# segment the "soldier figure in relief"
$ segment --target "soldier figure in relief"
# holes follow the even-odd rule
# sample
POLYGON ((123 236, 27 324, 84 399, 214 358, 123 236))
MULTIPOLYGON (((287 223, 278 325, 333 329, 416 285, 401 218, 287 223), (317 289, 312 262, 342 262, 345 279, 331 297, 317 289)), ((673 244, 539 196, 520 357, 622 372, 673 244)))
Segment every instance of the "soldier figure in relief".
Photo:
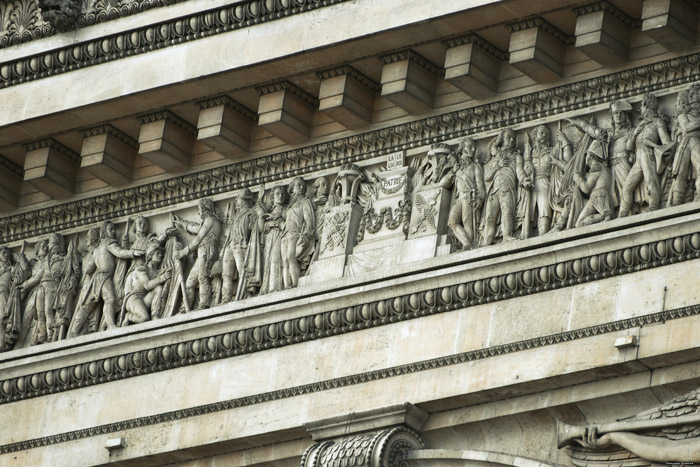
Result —
POLYGON ((465 138, 460 141, 458 149, 460 159, 448 176, 439 184, 445 188, 453 185, 453 201, 448 218, 448 227, 464 249, 474 248, 477 243, 478 223, 478 215, 486 197, 486 191, 482 167, 476 157, 476 142, 470 138, 465 138))
POLYGON ((533 130, 534 139, 532 148, 527 143, 524 158, 524 171, 527 181, 523 184, 523 188, 531 187, 531 193, 524 198, 529 201, 521 206, 518 215, 523 221, 523 237, 528 238, 530 227, 527 221, 533 222, 537 212, 537 229, 538 235, 543 235, 550 230, 554 212, 552 206, 552 200, 559 188, 562 170, 561 168, 572 156, 571 144, 561 130, 557 132, 560 151, 551 145, 551 130, 545 125, 539 125, 533 130), (563 162, 557 165, 554 160, 563 162), (529 212, 524 212, 529 208, 529 212))
POLYGON ((6 317, 7 306, 9 297, 11 291, 12 275, 12 270, 13 266, 12 261, 12 254, 8 247, 0 247, 0 326, 2 326, 3 321, 6 317))
POLYGON ((500 214, 503 241, 513 240, 513 233, 514 215, 518 180, 524 178, 522 166, 522 157, 519 151, 515 148, 516 140, 514 132, 510 129, 504 129, 489 145, 489 154, 490 158, 484 167, 484 178, 487 185, 487 197, 485 205, 485 211, 483 245, 489 245, 493 243, 500 214))
POLYGON ((594 141, 589 148, 587 152, 587 163, 589 167, 589 172, 584 178, 579 173, 574 174, 574 179, 583 194, 589 195, 589 199, 584 206, 576 222, 576 227, 588 225, 613 219, 613 212, 611 200, 611 190, 612 178, 611 171, 607 164, 604 149, 598 141, 594 141))
POLYGON ((214 204, 211 199, 201 199, 199 203, 199 213, 202 223, 186 221, 174 216, 174 222, 182 227, 189 233, 196 236, 189 245, 175 253, 175 259, 180 260, 193 251, 197 251, 197 257, 186 281, 186 299, 190 310, 194 302, 196 289, 198 289, 198 309, 205 309, 209 307, 212 297, 211 284, 210 280, 212 267, 219 255, 218 250, 221 231, 221 223, 216 215, 214 204))
POLYGON ((155 308, 160 308, 164 299, 163 294, 163 285, 172 275, 172 269, 160 270, 164 252, 157 242, 150 242, 145 257, 145 263, 133 269, 126 278, 125 286, 124 309, 125 313, 122 326, 141 323, 151 319, 151 314, 155 308))
POLYGON ((591 137, 602 142, 606 147, 613 179, 613 206, 617 208, 621 199, 625 181, 631 169, 630 158, 630 152, 627 148, 628 142, 633 139, 634 131, 630 115, 633 109, 629 103, 621 100, 611 103, 610 110, 613 127, 609 129, 603 129, 579 119, 568 119, 569 123, 587 134, 591 137))
POLYGON ((306 195, 306 184, 302 178, 296 178, 292 181, 290 201, 285 213, 285 221, 281 236, 282 273, 284 288, 292 288, 297 286, 301 272, 307 268, 313 255, 315 243, 314 239, 316 228, 313 204, 306 195))
MULTIPOLYGON (((249 258, 248 252, 255 227, 258 219, 257 212, 251 207, 252 193, 247 188, 237 194, 236 201, 236 210, 230 220, 227 233, 222 250, 222 303, 227 303, 234 299, 238 300, 244 298, 246 290, 246 285, 253 286, 248 279, 252 273, 248 265, 254 263, 252 254, 249 258), (238 288, 234 290, 234 280, 237 275, 239 279, 238 288)), ((254 289, 248 292, 255 293, 254 289)))
POLYGON ((648 93, 643 98, 641 108, 642 120, 635 129, 632 137, 627 142, 627 150, 635 152, 635 161, 625 181, 622 193, 622 200, 620 208, 620 217, 629 216, 635 188, 642 182, 644 182, 649 200, 648 210, 652 211, 659 208, 661 193, 660 181, 658 176, 655 150, 661 150, 663 146, 671 142, 665 122, 658 116, 658 101, 656 97, 648 93))
POLYGON ((673 164, 670 205, 677 205, 684 202, 687 190, 687 185, 693 171, 696 173, 694 201, 700 201, 700 152, 700 85, 694 84, 688 90, 682 91, 678 94, 677 109, 678 114, 677 121, 677 130, 678 146, 673 164))
POLYGON ((114 224, 110 221, 105 221, 100 230, 100 242, 92 252, 94 263, 94 271, 89 289, 83 303, 77 308, 68 332, 68 337, 75 337, 79 334, 88 318, 92 324, 100 321, 97 316, 92 315, 97 312, 100 299, 103 303, 101 327, 111 329, 117 326, 116 317, 116 296, 113 279, 116 268, 116 258, 133 259, 144 255, 145 251, 136 249, 129 250, 121 248, 116 240, 114 224))

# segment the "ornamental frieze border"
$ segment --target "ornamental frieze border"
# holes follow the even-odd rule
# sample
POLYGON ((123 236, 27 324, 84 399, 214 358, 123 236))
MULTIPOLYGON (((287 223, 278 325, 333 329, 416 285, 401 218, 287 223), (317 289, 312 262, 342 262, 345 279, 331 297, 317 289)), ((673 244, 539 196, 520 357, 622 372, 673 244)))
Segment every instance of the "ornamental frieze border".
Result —
POLYGON ((604 324, 521 341, 407 364, 332 379, 219 402, 106 424, 98 426, 0 446, 0 455, 63 443, 148 426, 245 407, 357 385, 399 376, 412 374, 466 363, 525 350, 535 349, 557 344, 665 322, 671 320, 700 315, 700 303, 686 307, 659 312, 604 324))
MULTIPOLYGON (((305 316, 115 356, 0 381, 0 405, 104 383, 230 357, 247 354, 412 319, 543 292, 700 258, 700 233, 692 233, 552 264, 397 296, 305 316)), ((454 357, 451 364, 489 357, 643 325, 700 314, 700 304, 547 336, 467 352, 454 357)), ((378 372, 395 375, 404 373, 389 369, 378 372)))
POLYGON ((279 19, 312 10, 341 3, 349 0, 249 0, 245 2, 227 6, 168 21, 110 35, 53 50, 48 52, 3 63, 0 67, 0 89, 15 85, 64 73, 179 44, 279 19))
POLYGON ((377 157, 395 152, 499 129, 531 120, 552 116, 697 81, 700 79, 700 53, 690 55, 532 93, 335 140, 187 175, 42 209, 14 215, 0 219, 0 243, 7 243, 124 216, 170 206, 204 197, 233 192, 237 190, 377 157))

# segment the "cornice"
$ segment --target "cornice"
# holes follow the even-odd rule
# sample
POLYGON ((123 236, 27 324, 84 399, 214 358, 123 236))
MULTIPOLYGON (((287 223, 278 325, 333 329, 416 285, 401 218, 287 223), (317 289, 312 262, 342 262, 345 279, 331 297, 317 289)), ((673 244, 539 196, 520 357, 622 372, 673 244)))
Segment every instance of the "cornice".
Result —
POLYGON ((202 110, 223 105, 233 110, 239 114, 252 121, 257 121, 257 114, 228 96, 226 95, 222 95, 196 102, 201 111, 202 110))
POLYGON ((415 63, 436 76, 441 76, 443 73, 442 69, 411 49, 402 50, 380 56, 379 59, 384 65, 407 60, 415 63))
MULTIPOLYGON (((3 63, 0 67, 0 88, 3 88, 76 70, 180 44, 287 17, 293 15, 345 2, 349 0, 290 0, 286 2, 270 2, 266 0, 250 0, 231 5, 111 35, 52 50, 48 52, 3 63)), ((163 3, 168 0, 155 0, 163 3)))
POLYGON ((50 148, 62 154, 70 159, 74 162, 80 164, 80 156, 76 153, 59 142, 52 138, 47 138, 28 143, 24 145, 25 151, 32 151, 41 149, 50 148))
POLYGON ((542 29, 566 45, 571 45, 575 43, 574 39, 541 17, 535 17, 508 24, 511 33, 536 28, 542 29))
POLYGON ((167 121, 187 132, 196 135, 197 131, 195 127, 170 111, 166 110, 163 110, 139 116, 138 119, 142 124, 144 124, 162 121, 167 121))
POLYGON ((56 232, 130 214, 142 213, 157 208, 172 206, 203 197, 227 193, 273 181, 311 173, 321 168, 330 168, 373 158, 397 151, 419 147, 494 130, 521 123, 530 119, 552 116, 622 99, 626 99, 669 87, 691 83, 700 80, 700 53, 686 56, 528 94, 348 137, 216 168, 77 201, 10 216, 0 219, 0 243, 8 243, 51 232, 56 232))
POLYGON ((535 349, 638 327, 664 323, 671 320, 700 315, 700 304, 687 307, 655 313, 589 327, 461 353, 398 366, 351 375, 224 401, 101 425, 59 434, 0 446, 0 455, 67 442, 144 427, 271 402, 382 380, 399 376, 414 374, 504 355, 526 350, 535 349))
MULTIPOLYGON (((0 405, 84 387, 255 352, 413 319, 544 292, 627 274, 693 259, 700 258, 700 233, 693 233, 578 258, 446 286, 437 287, 385 299, 372 301, 276 322, 82 363, 0 381, 0 405)), ((643 316, 569 332, 502 345, 463 354, 468 360, 503 354, 621 329, 660 322, 671 319, 700 314, 700 305, 643 316)))
POLYGON ((22 167, 12 161, 1 155, 0 156, 0 167, 3 167, 12 173, 22 178, 24 177, 24 171, 22 167))
POLYGON ((289 81, 284 80, 256 87, 256 89, 261 96, 281 91, 287 91, 294 95, 311 106, 314 107, 318 105, 318 100, 313 96, 289 81))
POLYGON ((471 33, 469 34, 449 39, 442 41, 443 46, 450 48, 468 44, 475 44, 496 58, 503 61, 508 59, 509 55, 508 53, 501 50, 475 33, 471 33))
POLYGON ((324 80, 340 76, 349 75, 367 87, 376 92, 380 92, 381 88, 379 84, 354 68, 348 65, 341 66, 321 71, 317 73, 317 77, 321 80, 324 80))
POLYGON ((573 10, 577 16, 580 16, 601 11, 606 11, 626 25, 633 29, 641 27, 641 21, 634 19, 618 8, 606 0, 602 0, 597 2, 576 7, 573 10))
POLYGON ((84 138, 106 134, 113 136, 120 141, 130 147, 134 149, 138 149, 138 143, 133 139, 119 130, 113 126, 108 124, 104 124, 84 130, 82 132, 83 139, 84 138))

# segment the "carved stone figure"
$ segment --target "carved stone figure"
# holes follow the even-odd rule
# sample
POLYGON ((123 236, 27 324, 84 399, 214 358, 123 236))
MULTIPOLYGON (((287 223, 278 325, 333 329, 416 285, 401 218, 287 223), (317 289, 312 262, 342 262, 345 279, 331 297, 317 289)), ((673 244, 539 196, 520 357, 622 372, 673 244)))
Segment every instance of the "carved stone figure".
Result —
MULTIPOLYGON (((91 228, 87 234, 87 250, 83 256, 81 266, 81 277, 79 286, 80 290, 76 304, 76 311, 87 304, 93 289, 95 277, 94 274, 96 269, 94 255, 94 250, 100 243, 100 228, 91 228)), ((96 332, 99 324, 99 313, 91 313, 88 319, 87 333, 96 332)), ((69 327, 68 332, 69 337, 82 333, 83 329, 77 329, 74 323, 75 319, 75 313, 69 327)))
POLYGON ((700 171, 700 85, 694 84, 690 89, 679 92, 677 100, 677 128, 676 137, 678 144, 672 168, 672 179, 670 205, 677 205, 683 203, 686 199, 687 186, 692 177, 692 172, 695 172, 695 184, 694 201, 700 200, 700 179, 697 175, 700 171))
POLYGON ((53 234, 49 239, 39 242, 36 247, 37 264, 35 266, 31 277, 18 286, 22 290, 27 290, 36 286, 34 298, 37 326, 33 340, 33 344, 40 344, 53 339, 55 310, 58 289, 65 252, 63 237, 59 234, 53 234))
POLYGON ((640 183, 644 182, 649 200, 649 211, 659 209, 661 194, 661 189, 658 173, 659 163, 664 154, 668 149, 667 145, 672 142, 665 123, 658 115, 658 100, 654 95, 646 94, 643 99, 641 108, 642 120, 634 130, 633 138, 628 139, 627 149, 635 153, 635 161, 624 183, 622 194, 622 200, 620 208, 620 217, 624 217, 630 214, 634 190, 640 183))
POLYGON ((620 202, 625 181, 631 168, 631 153, 627 148, 628 142, 635 136, 630 114, 634 108, 627 102, 622 100, 611 103, 610 111, 613 127, 609 129, 600 128, 591 123, 578 119, 569 119, 569 123, 584 132, 592 138, 601 142, 609 155, 609 164, 612 170, 614 191, 613 192, 613 204, 616 208, 620 202))
POLYGON ((163 284, 172 277, 172 269, 160 269, 163 258, 163 250, 157 242, 151 242, 145 256, 145 263, 133 269, 126 278, 124 304, 124 315, 121 326, 126 326, 133 323, 137 324, 151 319, 151 312, 159 315, 163 305, 163 284))
POLYGON ((259 212, 258 226, 262 236, 263 251, 262 258, 262 275, 260 293, 263 294, 283 290, 284 286, 282 275, 282 259, 281 238, 285 220, 284 215, 285 206, 288 200, 288 193, 283 187, 277 186, 272 191, 272 200, 273 206, 269 212, 259 212))
POLYGON ((80 275, 80 263, 77 248, 75 235, 71 240, 59 270, 59 280, 58 289, 54 304, 55 313, 53 325, 53 329, 49 333, 53 341, 64 339, 69 326, 74 308, 74 303, 75 293, 78 288, 80 275))
POLYGON ((613 213, 611 195, 611 190, 612 178, 611 171, 607 164, 604 149, 598 141, 594 141, 588 150, 587 157, 587 162, 589 166, 589 173, 584 177, 578 174, 573 175, 579 189, 585 194, 590 196, 581 212, 576 223, 577 227, 596 223, 613 218, 613 213))
POLYGON ((21 290, 16 286, 27 280, 31 273, 30 265, 23 251, 14 255, 7 247, 0 247, 0 298, 2 302, 0 310, 0 352, 11 349, 18 337, 21 329, 22 315, 21 290))
POLYGON ((66 31, 73 28, 77 19, 81 12, 81 0, 38 0, 38 5, 41 11, 43 19, 54 27, 57 31, 66 31))
POLYGON ((236 209, 230 219, 222 250, 222 303, 227 303, 234 299, 238 300, 246 297, 246 292, 251 295, 255 294, 258 285, 251 279, 255 272, 258 243, 256 225, 258 218, 256 211, 251 207, 252 193, 247 188, 237 194, 236 201, 236 209), (234 280, 238 276, 238 286, 234 289, 234 280), (249 248, 253 249, 249 255, 249 248))
POLYGON ((100 242, 94 249, 92 253, 94 264, 94 271, 85 300, 76 311, 68 333, 68 337, 78 336, 86 322, 90 320, 90 331, 96 322, 100 322, 100 328, 107 328, 111 329, 117 326, 116 317, 116 295, 114 287, 114 276, 117 258, 130 259, 144 255, 146 251, 134 249, 128 250, 120 247, 115 237, 115 228, 113 222, 107 221, 102 225, 100 232, 100 242), (95 314, 99 315, 99 302, 103 302, 101 321, 95 314))
POLYGON ((518 218, 522 220, 522 238, 529 238, 530 226, 531 222, 537 221, 537 231, 540 236, 549 231, 554 217, 552 202, 560 188, 562 175, 561 164, 555 163, 559 161, 566 162, 572 157, 571 144, 561 130, 557 131, 558 144, 556 148, 551 145, 551 130, 545 125, 539 125, 533 131, 532 146, 530 142, 530 135, 527 136, 526 149, 524 155, 524 166, 525 180, 521 184, 523 188, 523 202, 519 204, 518 218))
POLYGON ((558 441, 559 449, 572 444, 569 452, 573 464, 580 467, 599 466, 629 466, 646 465, 650 462, 667 464, 700 462, 700 431, 697 426, 700 421, 699 401, 700 394, 697 389, 674 399, 666 404, 639 414, 633 418, 600 425, 576 426, 558 423, 558 441))
POLYGON ((478 217, 486 196, 486 189, 484 179, 483 170, 476 156, 476 142, 470 138, 465 138, 460 141, 458 149, 459 161, 442 183, 443 188, 453 186, 453 201, 450 210, 447 224, 450 231, 461 244, 462 249, 467 249, 476 246, 479 221, 478 217))
POLYGON ((8 247, 0 247, 0 323, 4 321, 7 315, 8 301, 11 290, 12 280, 12 269, 13 265, 12 260, 12 254, 8 247))
POLYGON ((190 244, 175 253, 175 259, 180 260, 191 252, 196 250, 197 256, 195 262, 187 277, 186 284, 186 299, 189 309, 193 308, 196 290, 198 290, 198 304, 197 309, 204 309, 209 308, 212 296, 210 279, 212 267, 219 255, 219 240, 221 233, 221 223, 216 215, 214 204, 211 199, 202 199, 199 203, 199 212, 201 223, 186 221, 175 216, 173 218, 175 222, 195 237, 190 244))
POLYGON ((314 251, 316 225, 313 205, 306 195, 306 186, 303 178, 295 178, 291 184, 291 198, 285 213, 285 220, 281 235, 282 272, 284 288, 292 288, 297 286, 301 274, 308 266, 314 251))
POLYGON ((516 139, 514 132, 510 129, 504 129, 489 145, 489 158, 484 167, 484 178, 487 185, 487 197, 485 205, 483 244, 488 245, 493 244, 498 222, 500 215, 501 227, 504 241, 513 240, 514 214, 518 180, 524 180, 522 156, 515 147, 516 139))
POLYGON ((445 182, 449 178, 455 163, 454 157, 448 144, 442 143, 437 143, 429 152, 417 172, 418 177, 421 185, 425 185, 440 184, 445 182))

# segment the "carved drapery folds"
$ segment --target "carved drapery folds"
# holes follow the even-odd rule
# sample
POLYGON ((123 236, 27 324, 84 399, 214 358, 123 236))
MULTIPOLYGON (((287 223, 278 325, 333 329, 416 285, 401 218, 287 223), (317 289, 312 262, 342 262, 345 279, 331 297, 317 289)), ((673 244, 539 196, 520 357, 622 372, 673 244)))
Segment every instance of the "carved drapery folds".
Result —
POLYGON ((641 413, 632 418, 600 425, 576 426, 558 422, 558 445, 560 449, 566 447, 573 465, 581 467, 595 466, 645 466, 654 463, 675 464, 700 462, 700 411, 698 407, 700 400, 700 393, 697 389, 674 399, 668 403, 641 413))

